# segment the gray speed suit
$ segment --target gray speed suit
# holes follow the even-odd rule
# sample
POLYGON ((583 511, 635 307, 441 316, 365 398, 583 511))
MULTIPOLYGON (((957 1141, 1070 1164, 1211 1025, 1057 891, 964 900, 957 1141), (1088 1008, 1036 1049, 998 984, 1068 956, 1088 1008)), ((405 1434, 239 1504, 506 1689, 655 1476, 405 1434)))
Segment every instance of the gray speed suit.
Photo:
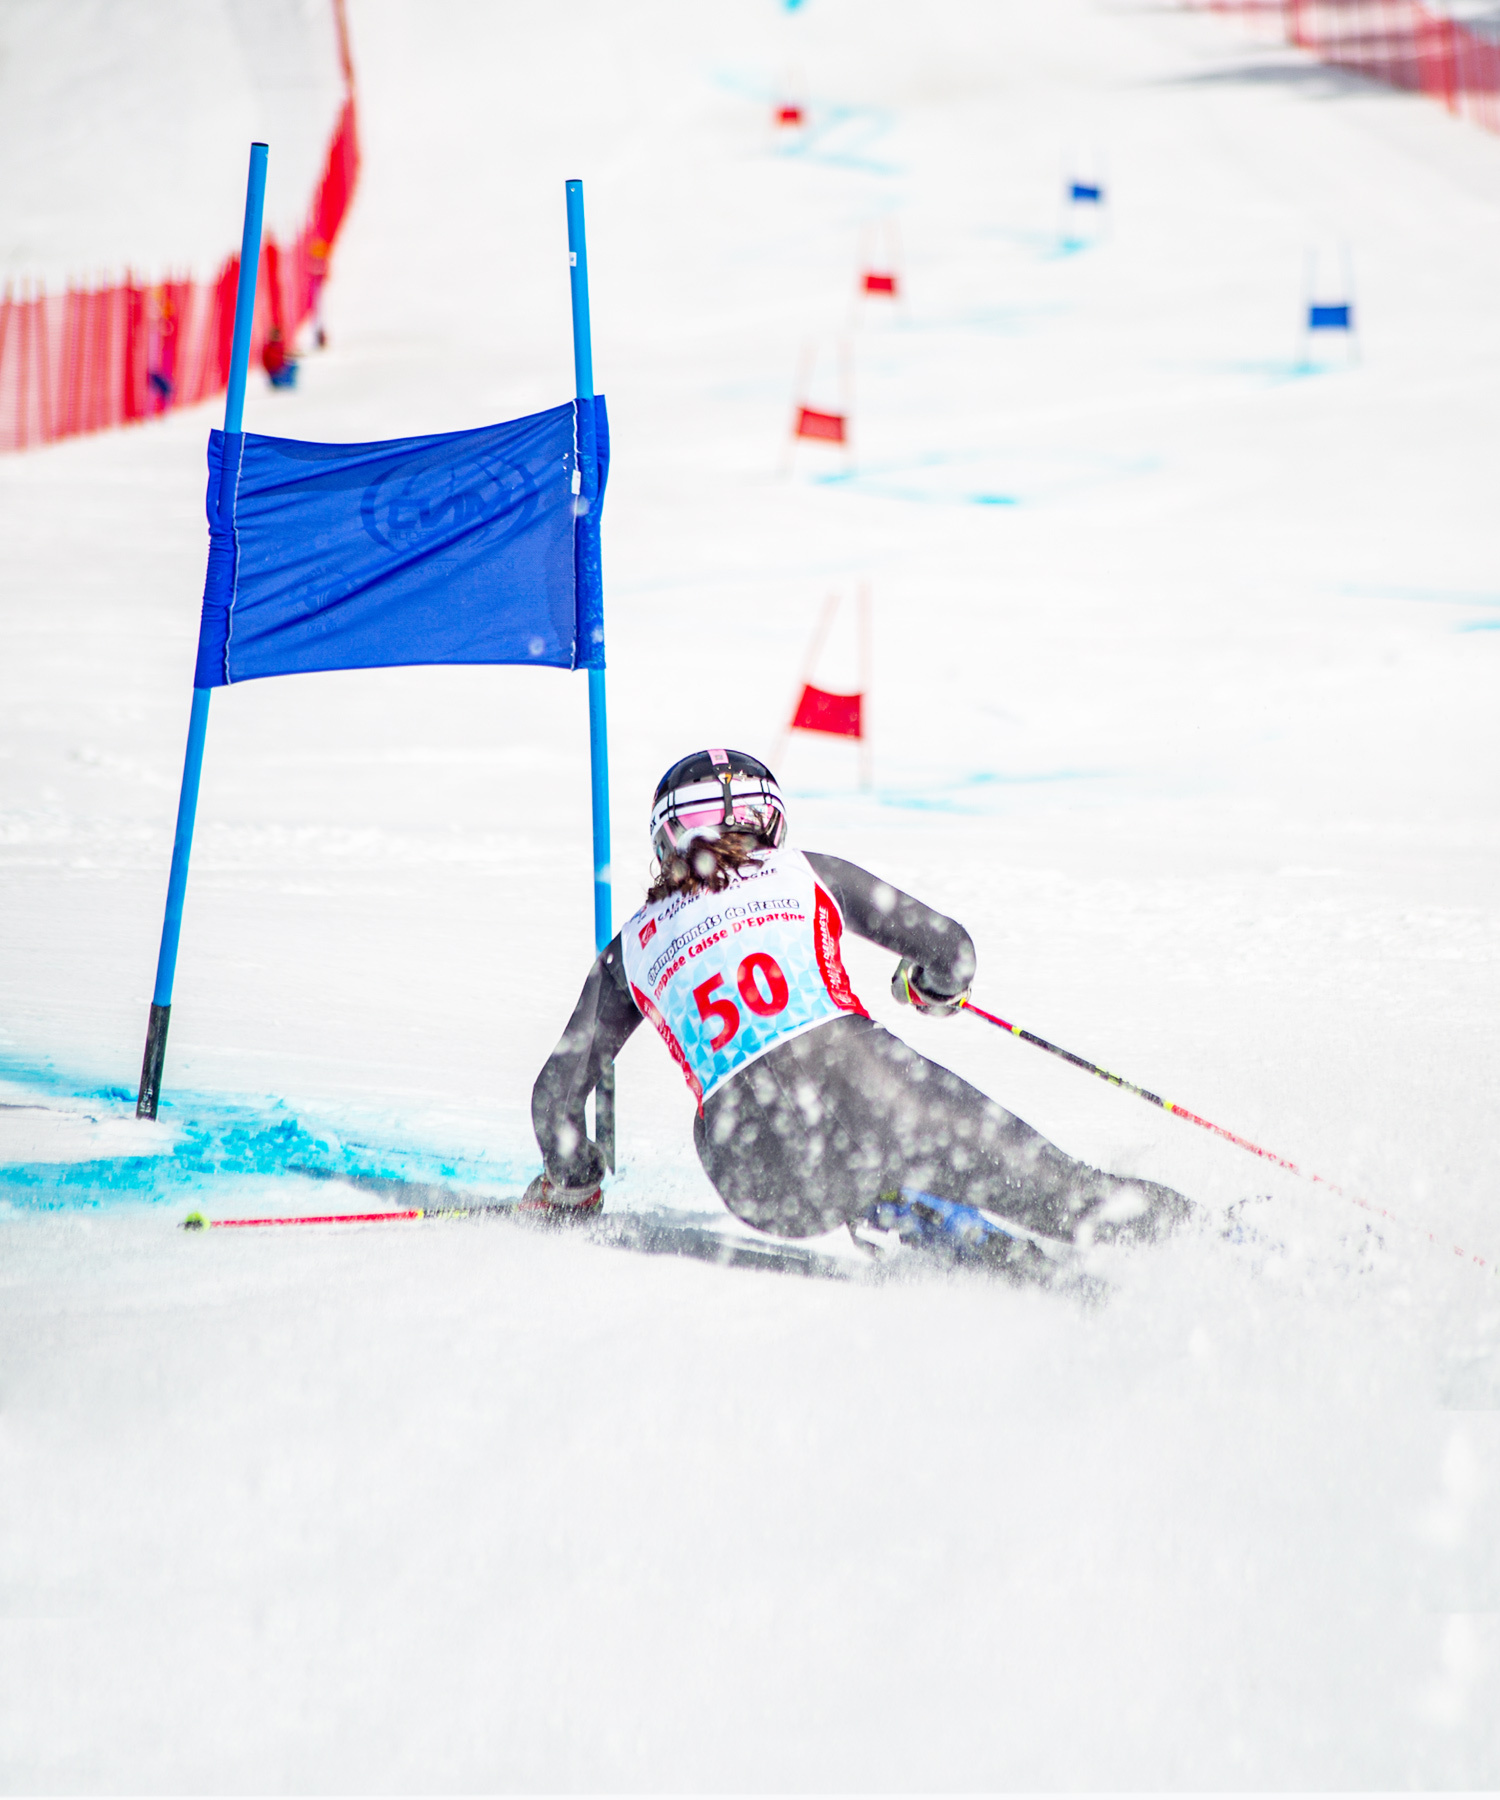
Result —
MULTIPOLYGON (((710 1094, 695 1121, 695 1143, 702 1166, 729 1209, 753 1227, 782 1236, 809 1236, 862 1218, 880 1196, 904 1188, 986 1208, 1056 1238, 1154 1237, 1186 1216, 1189 1202, 1167 1188, 1112 1176, 1072 1158, 968 1083, 860 1014, 845 1013, 769 1049, 710 1094)), ((595 962, 566 1030, 532 1090, 532 1119, 549 1178, 560 1186, 583 1186, 600 1179, 603 1160, 586 1135, 584 1107, 606 1061, 614 1057, 643 1020, 626 982, 618 935, 595 962)), ((964 991, 976 969, 973 943, 963 927, 845 860, 808 851, 807 859, 853 933, 915 963, 922 992, 943 997, 964 991)))

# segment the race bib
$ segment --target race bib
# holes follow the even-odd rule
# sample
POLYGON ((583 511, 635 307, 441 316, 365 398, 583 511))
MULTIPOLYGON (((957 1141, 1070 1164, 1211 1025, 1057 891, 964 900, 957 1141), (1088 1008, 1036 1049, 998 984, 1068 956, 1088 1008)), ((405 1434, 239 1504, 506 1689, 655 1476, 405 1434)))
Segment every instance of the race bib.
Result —
POLYGON ((621 932, 625 970, 636 1005, 662 1036, 700 1105, 721 1083, 777 1045, 845 1012, 865 1013, 849 984, 839 951, 843 919, 802 853, 784 848, 737 872, 723 892, 673 896, 642 908, 621 932))

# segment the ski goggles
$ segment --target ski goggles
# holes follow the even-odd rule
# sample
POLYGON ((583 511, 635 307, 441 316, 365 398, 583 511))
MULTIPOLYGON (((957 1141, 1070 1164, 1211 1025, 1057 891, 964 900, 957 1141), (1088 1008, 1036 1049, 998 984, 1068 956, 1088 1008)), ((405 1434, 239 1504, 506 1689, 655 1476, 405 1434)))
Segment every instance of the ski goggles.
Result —
POLYGON ((727 770, 720 778, 690 783, 670 790, 656 802, 651 815, 651 838, 658 855, 681 851, 694 837, 711 841, 727 832, 744 829, 768 840, 774 847, 779 845, 785 832, 785 807, 775 782, 768 777, 730 774, 727 770))

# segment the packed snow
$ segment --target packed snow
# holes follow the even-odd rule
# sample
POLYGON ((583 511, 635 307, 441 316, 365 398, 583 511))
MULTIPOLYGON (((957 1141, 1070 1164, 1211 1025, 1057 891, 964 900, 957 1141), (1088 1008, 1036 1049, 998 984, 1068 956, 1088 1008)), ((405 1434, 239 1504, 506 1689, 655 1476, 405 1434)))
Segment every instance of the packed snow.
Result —
MULTIPOLYGON (((459 429, 556 405, 573 391, 562 181, 585 179, 598 379, 615 442, 604 529, 617 923, 640 903, 651 787, 677 755, 716 742, 771 756, 825 595, 846 596, 817 679, 852 686, 856 587, 874 594, 873 787, 849 744, 797 737, 781 762, 796 844, 848 856, 955 915, 976 938, 981 1004, 1338 1183, 1391 1218, 1279 1170, 970 1018, 917 1021, 889 1001, 890 957, 850 945, 853 983, 874 1014, 1083 1158, 1180 1187, 1200 1221, 1168 1246, 1102 1258, 1095 1299, 960 1276, 836 1282, 643 1256, 484 1220, 186 1234, 183 1217, 363 1210, 360 1168, 512 1194, 538 1167, 527 1102, 592 956, 585 678, 545 670, 411 669, 254 682, 215 694, 159 1122, 133 1118, 180 773, 205 555, 203 443, 218 406, 0 461, 0 1522, 0 1782, 8 1791, 1436 1787, 1500 1785, 1500 1035, 1500 704, 1493 466, 1500 415, 1500 139, 1204 15, 1121 0, 743 0, 517 5, 351 0, 364 170, 324 303, 330 339, 289 393, 252 381, 247 429, 326 441, 459 429), (834 404, 849 393, 853 452, 788 443, 793 401, 834 404), (855 297, 863 245, 899 259, 899 302, 855 297), (1302 332, 1308 298, 1353 301, 1356 343, 1302 332), (1070 179, 1103 186, 1102 209, 1063 206, 1070 179), (808 124, 778 132, 772 103, 792 93, 808 124)), ((237 242, 245 138, 276 111, 270 212, 299 218, 338 94, 318 9, 283 4, 269 44, 247 7, 151 8, 132 39, 81 3, 6 7, 0 170, 47 138, 3 247, 8 275, 213 261, 237 242)), ((645 1030, 621 1058, 617 1209, 714 1213, 678 1071, 645 1030)))

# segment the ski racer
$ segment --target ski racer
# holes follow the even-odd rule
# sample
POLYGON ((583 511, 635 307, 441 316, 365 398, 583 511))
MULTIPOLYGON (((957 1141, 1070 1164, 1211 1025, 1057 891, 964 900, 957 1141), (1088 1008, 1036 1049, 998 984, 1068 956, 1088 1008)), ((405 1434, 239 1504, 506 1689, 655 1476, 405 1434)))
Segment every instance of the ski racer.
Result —
POLYGON ((965 1002, 977 967, 973 943, 962 926, 850 862, 788 846, 786 811, 773 775, 759 760, 739 752, 711 748, 676 762, 656 789, 650 824, 658 868, 644 905, 597 958, 562 1037, 534 1085, 531 1117, 546 1166, 523 1197, 529 1208, 562 1214, 595 1211, 602 1205, 603 1156, 586 1134, 585 1099, 639 1024, 648 1019, 679 1066, 695 1102, 694 1141, 702 1166, 729 1209, 755 1229, 785 1237, 808 1237, 840 1226, 1001 1257, 1028 1231, 1073 1243, 1157 1235, 1185 1216, 1189 1203, 1169 1189, 1111 1176, 1072 1158, 954 1073, 922 1056, 870 1018, 851 987, 838 948, 846 928, 898 956, 894 998, 931 1017, 948 1017, 965 1002))

